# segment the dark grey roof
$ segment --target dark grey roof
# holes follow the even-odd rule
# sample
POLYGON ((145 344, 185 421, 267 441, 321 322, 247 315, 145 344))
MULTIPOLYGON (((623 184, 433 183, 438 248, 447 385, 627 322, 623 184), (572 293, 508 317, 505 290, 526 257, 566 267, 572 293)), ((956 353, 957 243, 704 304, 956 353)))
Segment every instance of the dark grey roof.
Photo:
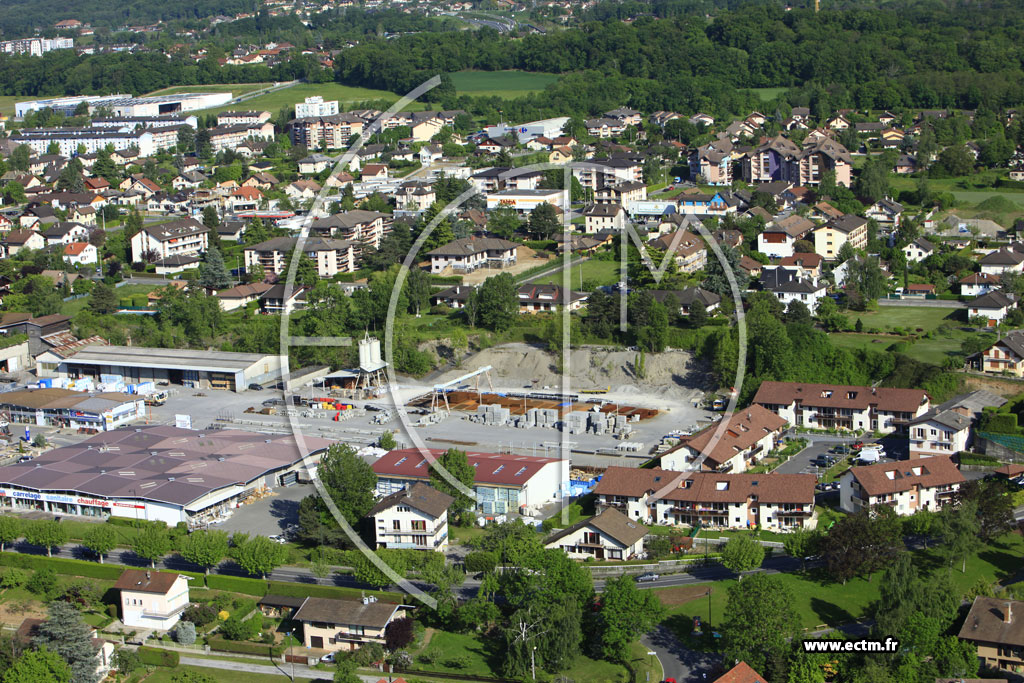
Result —
POLYGON ((1015 299, 1010 295, 1006 294, 1001 291, 992 291, 977 298, 969 302, 968 306, 972 308, 991 309, 1001 309, 1015 305, 1015 299))
POLYGON ((428 514, 435 518, 439 517, 448 510, 454 500, 453 497, 421 482, 417 482, 410 487, 391 494, 382 499, 370 509, 366 516, 372 517, 397 505, 405 505, 417 510, 428 514))
POLYGON ((499 238, 480 238, 470 237, 456 240, 428 252, 429 256, 453 256, 460 257, 490 251, 505 251, 517 249, 517 244, 513 242, 499 238))
POLYGON ((380 629, 388 624, 401 605, 376 601, 365 603, 354 600, 342 600, 314 597, 307 597, 292 618, 297 621, 313 622, 370 627, 380 629))

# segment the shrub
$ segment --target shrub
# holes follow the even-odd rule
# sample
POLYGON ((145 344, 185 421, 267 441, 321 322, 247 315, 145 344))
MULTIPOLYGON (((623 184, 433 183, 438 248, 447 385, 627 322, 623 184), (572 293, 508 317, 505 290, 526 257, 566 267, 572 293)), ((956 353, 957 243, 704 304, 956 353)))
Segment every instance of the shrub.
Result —
POLYGON ((174 639, 179 643, 185 645, 193 645, 196 641, 196 627, 192 622, 186 621, 179 621, 174 630, 174 639))
POLYGON ((385 630, 385 643, 388 650, 395 651, 409 646, 413 641, 415 637, 415 628, 414 621, 409 617, 403 617, 403 618, 395 620, 388 624, 385 630))
POLYGON ((140 668, 142 664, 140 656, 136 650, 132 650, 122 647, 116 651, 113 660, 114 667, 123 675, 128 675, 140 668))
POLYGON ((41 596, 47 596, 56 590, 57 584, 56 572, 51 568, 46 567, 36 571, 26 584, 26 588, 32 593, 41 596))
POLYGON ((268 652, 276 656, 283 652, 287 646, 283 644, 271 647, 266 644, 242 641, 230 641, 217 634, 207 637, 207 643, 211 649, 217 651, 266 656, 268 652))
POLYGON ((259 579, 213 575, 206 576, 206 583, 209 588, 262 597, 267 593, 267 582, 259 579))
POLYGON ((385 656, 384 648, 378 643, 371 642, 363 645, 352 654, 352 659, 359 667, 369 667, 376 663, 384 660, 385 656))
POLYGON ((220 628, 220 633, 222 633, 226 639, 231 640, 240 641, 249 640, 257 636, 261 629, 261 617, 258 615, 244 621, 240 616, 236 615, 227 619, 220 628))
POLYGON ((492 571, 497 567, 498 561, 498 557, 496 553, 487 551, 468 552, 464 559, 464 564, 467 572, 487 572, 492 571))
POLYGON ((231 609, 233 606, 234 600, 232 595, 226 593, 222 593, 215 596, 212 601, 213 607, 218 611, 225 611, 231 609))
POLYGON ((172 668, 179 666, 179 656, 177 652, 145 646, 140 646, 137 651, 141 663, 150 666, 156 666, 172 668))
MULTIPOLYGON (((391 602, 400 602, 404 599, 401 593, 385 591, 374 591, 318 585, 273 581, 269 581, 265 592, 277 595, 291 597, 317 597, 341 599, 358 599, 364 596, 373 595, 382 601, 391 602)), ((264 592, 258 596, 262 597, 264 592)))
POLYGON ((220 610, 217 615, 219 620, 224 621, 228 620, 230 618, 230 614, 229 612, 225 610, 220 610))
POLYGON ((115 620, 118 616, 119 609, 117 604, 108 604, 106 610, 108 616, 115 620))
POLYGON ((15 568, 9 568, 3 572, 0 582, 0 587, 6 589, 19 587, 25 584, 29 577, 27 572, 21 569, 15 568))
POLYGON ((37 569, 48 568, 61 574, 106 580, 117 580, 123 572, 123 567, 111 565, 102 565, 95 562, 62 558, 28 555, 16 553, 5 552, 0 554, 0 565, 25 569, 37 569))
POLYGON ((211 623, 217 619, 217 609, 211 605, 192 603, 183 612, 183 618, 201 627, 211 623))

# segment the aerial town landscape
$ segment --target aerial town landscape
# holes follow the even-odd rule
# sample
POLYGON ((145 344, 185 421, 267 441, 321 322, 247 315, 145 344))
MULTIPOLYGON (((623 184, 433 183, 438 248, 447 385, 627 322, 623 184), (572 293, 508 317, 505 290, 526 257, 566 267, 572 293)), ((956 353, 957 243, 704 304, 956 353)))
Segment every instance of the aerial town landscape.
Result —
POLYGON ((5 0, 0 22, 0 683, 261 683, 286 679, 343 683, 933 683, 1024 682, 1024 5, 1012 0, 325 0, 182 0, 178 3, 5 0))

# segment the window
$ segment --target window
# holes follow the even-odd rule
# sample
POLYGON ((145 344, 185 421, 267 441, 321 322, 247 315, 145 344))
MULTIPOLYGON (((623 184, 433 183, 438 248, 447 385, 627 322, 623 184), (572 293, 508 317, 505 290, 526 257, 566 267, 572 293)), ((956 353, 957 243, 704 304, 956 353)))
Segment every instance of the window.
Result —
POLYGON ((392 525, 392 529, 397 531, 401 529, 401 521, 399 520, 393 520, 392 525))
POLYGON ((426 522, 423 520, 413 520, 411 523, 412 530, 421 531, 426 531, 426 522))

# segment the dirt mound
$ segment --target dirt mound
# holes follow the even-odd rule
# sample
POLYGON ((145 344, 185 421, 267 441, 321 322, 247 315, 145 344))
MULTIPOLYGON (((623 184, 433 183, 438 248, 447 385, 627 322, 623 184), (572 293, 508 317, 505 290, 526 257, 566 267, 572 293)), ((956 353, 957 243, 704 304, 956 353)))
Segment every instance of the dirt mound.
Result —
MULTIPOLYGON (((639 355, 636 351, 613 350, 600 347, 587 347, 571 351, 568 366, 571 390, 575 392, 592 389, 608 390, 611 394, 670 397, 684 399, 711 388, 709 378, 700 370, 689 352, 675 351, 645 354, 643 377, 638 376, 636 365, 639 355)), ((513 389, 523 388, 556 389, 562 387, 561 356, 527 344, 509 344, 484 350, 463 360, 460 368, 445 371, 432 381, 439 383, 451 380, 483 366, 492 366, 492 377, 496 388, 513 389)))

